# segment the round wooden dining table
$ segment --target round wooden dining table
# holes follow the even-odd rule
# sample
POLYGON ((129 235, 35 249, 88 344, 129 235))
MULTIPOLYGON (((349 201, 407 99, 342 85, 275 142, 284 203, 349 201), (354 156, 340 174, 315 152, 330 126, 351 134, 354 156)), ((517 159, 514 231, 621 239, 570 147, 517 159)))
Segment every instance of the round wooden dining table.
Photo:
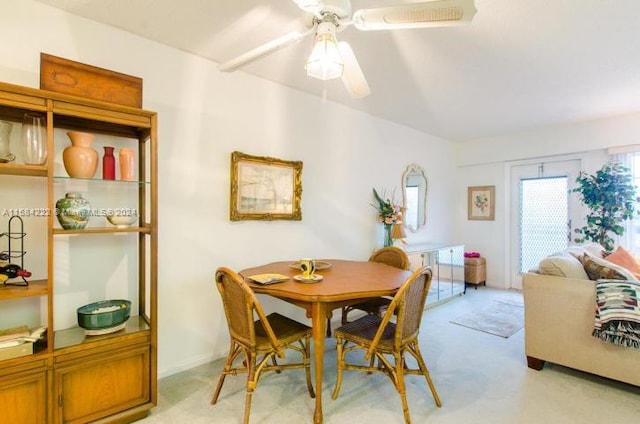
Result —
POLYGON ((334 309, 357 303, 364 299, 385 296, 393 296, 405 280, 411 276, 411 272, 376 262, 333 259, 323 259, 316 262, 330 264, 328 268, 316 270, 316 274, 321 275, 323 279, 315 283, 299 282, 292 278, 301 273, 293 261, 276 262, 242 270, 238 273, 249 283, 255 293, 266 294, 283 300, 305 309, 311 320, 313 336, 313 360, 316 400, 314 416, 314 423, 318 424, 323 422, 322 403, 322 386, 326 323, 327 318, 331 317, 334 309), (290 280, 268 285, 264 285, 253 282, 246 277, 267 273, 275 273, 289 276, 290 280))

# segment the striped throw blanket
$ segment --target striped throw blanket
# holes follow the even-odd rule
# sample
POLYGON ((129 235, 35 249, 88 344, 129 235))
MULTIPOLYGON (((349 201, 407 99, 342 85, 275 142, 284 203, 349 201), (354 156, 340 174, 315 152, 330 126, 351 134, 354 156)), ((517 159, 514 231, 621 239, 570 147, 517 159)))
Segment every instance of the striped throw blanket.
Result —
POLYGON ((606 280, 598 280, 596 284, 596 309, 593 336, 606 342, 618 345, 640 349, 640 281, 606 280))

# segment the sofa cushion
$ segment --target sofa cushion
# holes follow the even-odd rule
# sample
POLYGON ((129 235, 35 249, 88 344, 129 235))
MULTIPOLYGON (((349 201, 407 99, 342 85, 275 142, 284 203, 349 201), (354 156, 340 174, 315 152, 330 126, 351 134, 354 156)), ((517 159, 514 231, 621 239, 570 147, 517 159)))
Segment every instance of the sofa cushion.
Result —
POLYGON ((573 256, 568 253, 559 253, 545 258, 540 262, 538 270, 540 274, 563 277, 583 279, 587 280, 590 279, 584 268, 583 264, 573 256))
POLYGON ((587 274, 591 280, 605 279, 628 280, 635 280, 634 275, 626 269, 607 260, 597 257, 585 252, 582 258, 582 263, 587 274))
POLYGON ((618 246, 618 248, 612 253, 606 257, 606 260, 622 267, 630 271, 634 276, 636 280, 640 280, 640 265, 634 257, 622 246, 618 246))

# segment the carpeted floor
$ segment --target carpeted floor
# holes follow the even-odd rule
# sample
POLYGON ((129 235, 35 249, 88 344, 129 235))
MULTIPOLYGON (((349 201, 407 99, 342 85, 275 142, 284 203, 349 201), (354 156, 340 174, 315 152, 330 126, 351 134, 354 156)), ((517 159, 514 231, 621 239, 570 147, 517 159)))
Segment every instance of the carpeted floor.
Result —
MULTIPOLYGON (((518 424, 563 423, 574 424, 629 423, 637 422, 640 415, 640 388, 547 363, 542 371, 527 369, 524 351, 524 329, 507 338, 499 337, 450 323, 452 319, 489 304, 494 300, 509 302, 521 294, 481 287, 455 299, 425 311, 420 334, 420 346, 443 404, 440 409, 435 406, 423 377, 406 376, 408 403, 413 423, 444 424, 472 423, 477 424, 518 424)), ((241 424, 245 397, 244 376, 228 376, 217 405, 213 406, 209 403, 224 360, 217 360, 159 380, 159 404, 141 424, 241 424)), ((388 378, 382 375, 346 372, 339 398, 332 401, 331 394, 335 380, 335 341, 327 338, 324 374, 323 405, 325 424, 404 424, 402 406, 398 395, 388 378)), ((307 392, 302 370, 291 370, 280 374, 270 373, 262 377, 253 396, 251 424, 312 423, 314 401, 307 392)))

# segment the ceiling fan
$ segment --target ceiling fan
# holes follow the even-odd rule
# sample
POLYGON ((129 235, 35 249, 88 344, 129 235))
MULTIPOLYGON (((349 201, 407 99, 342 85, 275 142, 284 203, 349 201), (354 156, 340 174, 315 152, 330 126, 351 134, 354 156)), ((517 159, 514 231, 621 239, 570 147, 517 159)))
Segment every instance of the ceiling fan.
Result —
POLYGON ((413 28, 421 28, 456 25, 471 21, 476 12, 474 0, 432 0, 423 2, 402 4, 388 7, 356 10, 353 14, 350 0, 293 0, 306 14, 306 21, 309 28, 306 32, 291 32, 247 52, 220 65, 219 70, 230 72, 258 59, 301 40, 315 32, 315 42, 305 67, 307 75, 324 80, 341 77, 346 88, 352 98, 362 98, 368 96, 371 91, 353 51, 347 42, 338 42, 335 34, 352 25, 359 30, 387 30, 413 28))

